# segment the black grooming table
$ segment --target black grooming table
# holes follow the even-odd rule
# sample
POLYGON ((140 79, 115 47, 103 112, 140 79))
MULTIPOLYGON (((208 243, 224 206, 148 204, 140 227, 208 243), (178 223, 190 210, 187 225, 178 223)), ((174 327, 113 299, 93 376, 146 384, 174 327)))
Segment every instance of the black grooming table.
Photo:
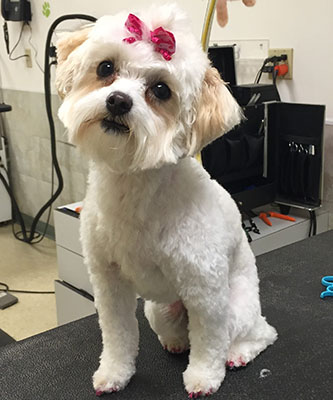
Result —
MULTIPOLYGON (((322 290, 321 277, 325 275, 333 275, 333 230, 258 257, 263 313, 279 332, 279 340, 245 368, 228 372, 220 389, 211 399, 240 400, 314 400, 331 398, 333 370, 332 352, 333 346, 333 298, 319 299, 322 290)), ((101 349, 101 339, 96 316, 91 316, 25 340, 0 348, 0 398, 7 400, 34 400, 38 399, 71 400, 96 399, 91 382, 91 377, 98 364, 98 359, 101 349)), ((182 373, 186 367, 188 355, 170 355, 162 349, 143 316, 142 305, 139 301, 138 314, 141 334, 140 351, 137 363, 137 373, 125 390, 116 394, 104 395, 102 399, 127 400, 184 400, 187 396, 182 385, 182 373)))

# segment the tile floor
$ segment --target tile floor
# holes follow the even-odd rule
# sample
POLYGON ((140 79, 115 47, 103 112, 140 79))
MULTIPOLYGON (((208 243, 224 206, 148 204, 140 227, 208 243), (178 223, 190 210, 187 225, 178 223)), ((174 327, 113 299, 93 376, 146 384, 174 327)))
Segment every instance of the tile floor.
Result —
MULTIPOLYGON (((11 226, 0 226, 0 282, 5 282, 11 289, 46 291, 54 291, 54 280, 57 279, 57 271, 56 248, 55 242, 46 238, 40 243, 33 246, 16 240, 13 235, 11 226)), ((57 326, 55 296, 54 294, 28 294, 12 293, 19 299, 18 303, 4 310, 0 310, 0 328, 15 339, 20 340, 39 333, 53 328, 57 326)))

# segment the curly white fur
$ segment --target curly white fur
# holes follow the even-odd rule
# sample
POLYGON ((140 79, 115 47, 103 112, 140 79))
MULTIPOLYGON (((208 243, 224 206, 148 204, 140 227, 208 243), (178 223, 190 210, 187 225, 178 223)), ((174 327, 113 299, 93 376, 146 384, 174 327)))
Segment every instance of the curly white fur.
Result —
POLYGON ((165 348, 172 352, 180 352, 190 348, 190 361, 184 376, 185 390, 196 395, 214 393, 225 377, 225 364, 240 366, 252 360, 277 338, 276 332, 261 315, 256 264, 242 228, 238 209, 228 193, 210 177, 197 161, 188 157, 238 123, 241 117, 239 108, 217 73, 210 68, 208 59, 191 33, 184 16, 174 5, 159 8, 153 7, 139 16, 151 30, 161 26, 175 35, 177 47, 171 61, 165 61, 147 40, 129 44, 122 41, 129 34, 124 25, 128 13, 104 17, 86 29, 65 36, 58 45, 57 87, 64 98, 59 114, 69 132, 69 138, 91 159, 88 188, 81 217, 81 235, 84 257, 90 273, 103 340, 103 352, 93 381, 97 394, 119 390, 125 387, 135 371, 139 332, 135 315, 137 294, 146 299, 145 312, 150 323, 165 348), (115 91, 125 93, 134 101, 131 110, 116 120, 128 127, 128 132, 105 131, 101 122, 109 115, 105 99, 115 91), (163 81, 171 90, 171 98, 163 101, 154 98, 151 92, 152 84, 163 81), (104 80, 96 76, 96 67, 104 60, 111 60, 115 67, 114 75, 104 80))

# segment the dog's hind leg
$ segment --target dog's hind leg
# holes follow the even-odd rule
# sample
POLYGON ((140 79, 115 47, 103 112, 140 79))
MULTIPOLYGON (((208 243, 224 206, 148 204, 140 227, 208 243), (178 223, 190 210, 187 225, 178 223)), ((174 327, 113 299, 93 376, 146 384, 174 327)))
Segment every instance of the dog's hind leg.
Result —
POLYGON ((229 281, 230 292, 229 297, 229 330, 231 341, 231 345, 228 353, 227 366, 231 368, 244 366, 251 361, 268 346, 274 343, 277 337, 276 330, 266 322, 265 318, 261 314, 261 309, 259 295, 259 283, 254 256, 250 248, 244 235, 243 239, 236 250, 233 262, 233 269, 230 274, 229 281))
POLYGON ((228 327, 228 305, 229 289, 228 282, 229 258, 216 246, 220 246, 220 241, 204 240, 201 233, 205 232, 210 239, 212 235, 200 229, 198 237, 197 232, 189 239, 188 232, 191 230, 186 227, 183 240, 174 241, 175 248, 167 248, 171 259, 160 263, 162 271, 174 287, 175 291, 182 300, 188 315, 188 326, 190 346, 189 364, 183 374, 184 385, 191 398, 216 392, 220 386, 225 376, 226 370, 227 353, 230 346, 228 327))
POLYGON ((236 368, 246 366, 250 362, 276 340, 277 336, 276 330, 266 322, 266 319, 260 315, 257 319, 253 327, 245 337, 235 339, 230 348, 228 353, 227 366, 230 368, 236 368))
POLYGON ((153 330, 158 336, 158 338, 164 349, 172 353, 181 353, 189 349, 188 331, 187 327, 188 323, 187 311, 181 301, 170 304, 160 304, 150 301, 145 301, 145 314, 153 330))

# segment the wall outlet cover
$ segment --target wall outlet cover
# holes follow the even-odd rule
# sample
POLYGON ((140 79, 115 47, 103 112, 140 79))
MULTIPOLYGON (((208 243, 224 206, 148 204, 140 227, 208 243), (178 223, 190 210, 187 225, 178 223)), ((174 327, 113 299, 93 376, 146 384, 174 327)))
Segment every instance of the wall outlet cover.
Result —
MULTIPOLYGON (((268 57, 277 56, 279 56, 285 54, 287 55, 287 59, 286 64, 288 64, 288 72, 284 77, 283 75, 282 79, 292 79, 293 77, 293 48, 271 48, 273 49, 268 49, 268 57)), ((270 73, 270 77, 271 79, 271 75, 270 73)))

